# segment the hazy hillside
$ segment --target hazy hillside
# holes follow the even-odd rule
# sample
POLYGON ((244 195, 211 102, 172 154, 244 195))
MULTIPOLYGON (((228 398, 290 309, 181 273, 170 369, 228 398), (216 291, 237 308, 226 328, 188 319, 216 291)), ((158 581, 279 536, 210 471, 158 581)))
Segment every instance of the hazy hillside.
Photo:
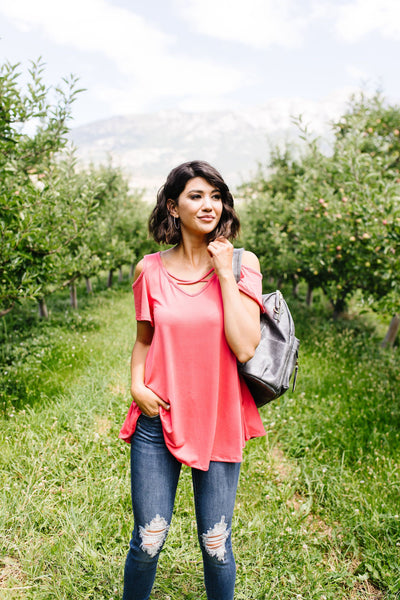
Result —
POLYGON ((292 123, 292 118, 301 114, 313 130, 320 133, 325 129, 328 121, 338 116, 343 108, 343 103, 333 99, 320 103, 306 102, 302 100, 273 101, 261 107, 238 111, 190 113, 175 111, 164 111, 153 114, 116 117, 82 126, 72 130, 72 140, 77 145, 80 158, 86 162, 92 161, 96 163, 111 157, 114 164, 122 166, 131 177, 132 187, 147 188, 147 195, 153 196, 155 191, 163 182, 170 169, 181 162, 193 159, 204 159, 219 168, 229 185, 233 188, 256 170, 259 162, 265 164, 268 159, 270 145, 296 139, 299 133, 292 123))

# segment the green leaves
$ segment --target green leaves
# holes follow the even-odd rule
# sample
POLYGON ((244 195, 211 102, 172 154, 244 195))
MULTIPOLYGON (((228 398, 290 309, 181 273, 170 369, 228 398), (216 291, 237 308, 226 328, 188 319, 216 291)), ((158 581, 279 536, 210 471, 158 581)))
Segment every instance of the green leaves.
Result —
POLYGON ((45 281, 52 278, 53 260, 49 258, 55 247, 54 232, 61 229, 55 222, 53 208, 59 201, 58 197, 46 182, 50 179, 57 155, 66 146, 68 129, 66 122, 71 117, 70 106, 76 94, 76 79, 71 80, 63 94, 57 94, 54 102, 50 99, 52 90, 47 90, 43 82, 43 64, 39 61, 29 68, 29 79, 24 89, 19 85, 20 75, 17 65, 4 64, 0 69, 0 96, 1 100, 0 125, 0 314, 25 298, 32 298, 40 294, 45 281))
POLYGON ((126 264, 135 262, 146 239, 146 207, 141 203, 140 193, 131 193, 126 179, 121 171, 111 166, 83 170, 78 166, 73 151, 67 145, 72 105, 80 91, 76 76, 65 77, 59 86, 47 89, 43 81, 43 64, 40 60, 30 66, 26 86, 21 86, 18 65, 5 64, 0 68, 0 316, 7 314, 12 307, 24 299, 42 299, 56 289, 67 285, 83 275, 88 277, 95 274, 101 269, 114 269, 126 264))
POLYGON ((400 195, 399 159, 400 151, 400 107, 388 106, 378 95, 371 99, 353 98, 348 112, 333 126, 334 142, 328 155, 321 150, 321 142, 303 135, 306 144, 301 159, 294 159, 291 151, 286 150, 279 156, 273 153, 267 177, 260 172, 255 180, 241 188, 247 199, 245 215, 245 243, 261 254, 261 261, 265 273, 274 277, 304 278, 311 287, 322 287, 334 305, 343 306, 347 298, 360 289, 366 300, 371 300, 389 310, 395 307, 400 285, 399 253, 400 195))

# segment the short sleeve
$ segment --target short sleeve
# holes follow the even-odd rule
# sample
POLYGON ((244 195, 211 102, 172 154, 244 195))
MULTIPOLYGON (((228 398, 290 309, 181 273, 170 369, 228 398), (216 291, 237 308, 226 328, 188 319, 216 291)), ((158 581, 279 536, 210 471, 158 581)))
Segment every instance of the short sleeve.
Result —
POLYGON ((241 275, 239 280, 238 285, 239 290, 254 300, 259 306, 262 312, 264 312, 262 301, 262 274, 254 269, 245 265, 241 265, 241 275))
POLYGON ((153 318, 152 302, 151 300, 149 288, 146 276, 146 270, 144 266, 143 270, 137 280, 133 283, 132 287, 134 296, 136 319, 138 321, 149 321, 153 327, 154 323, 153 318))

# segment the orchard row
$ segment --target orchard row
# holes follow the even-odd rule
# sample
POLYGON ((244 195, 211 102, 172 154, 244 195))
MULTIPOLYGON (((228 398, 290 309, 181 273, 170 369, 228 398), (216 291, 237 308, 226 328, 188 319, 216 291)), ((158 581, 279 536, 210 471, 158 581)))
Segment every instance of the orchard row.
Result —
POLYGON ((68 143, 69 122, 71 118, 71 107, 79 91, 76 79, 72 77, 63 81, 63 85, 55 89, 48 89, 44 86, 42 64, 32 64, 27 83, 21 87, 18 66, 6 64, 0 70, 0 274, 0 316, 7 314, 12 308, 26 298, 38 300, 42 316, 46 316, 46 297, 57 289, 70 286, 72 302, 76 303, 76 282, 84 276, 90 290, 90 278, 102 270, 107 270, 111 277, 114 270, 135 262, 147 248, 146 206, 141 200, 140 193, 131 193, 126 179, 121 171, 110 165, 85 169, 80 168, 68 143))
MULTIPOLYGON (((243 223, 243 243, 259 255, 264 274, 279 280, 307 281, 310 296, 314 288, 321 288, 331 301, 336 313, 342 312, 348 300, 357 292, 364 301, 385 312, 398 313, 400 285, 400 107, 388 105, 378 93, 373 98, 362 96, 351 100, 348 110, 332 127, 332 140, 327 153, 321 141, 310 136, 299 119, 300 138, 304 141, 301 150, 292 147, 274 151, 268 168, 238 190, 244 200, 243 223)), ((22 86, 18 66, 4 64, 0 70, 0 317, 26 298, 38 300, 45 314, 45 298, 57 288, 70 286, 73 299, 76 281, 84 276, 90 290, 90 278, 103 269, 111 273, 126 264, 131 264, 154 247, 147 237, 148 207, 142 202, 140 193, 132 193, 122 172, 111 165, 81 169, 68 145, 69 122, 73 103, 79 91, 75 77, 66 78, 60 87, 48 90, 43 83, 43 66, 32 63, 27 82, 22 86)))
POLYGON ((244 242, 260 256, 264 274, 280 280, 287 278, 295 284, 301 280, 307 281, 310 297, 313 289, 321 288, 332 303, 336 315, 344 310, 348 301, 355 293, 374 308, 390 313, 399 313, 400 268, 400 107, 388 105, 379 93, 372 98, 362 95, 351 99, 347 111, 332 127, 332 140, 329 152, 324 152, 321 141, 310 136, 299 119, 300 137, 303 141, 302 149, 288 147, 284 150, 274 149, 267 172, 260 171, 253 181, 242 186, 241 194, 245 200, 244 228, 244 242))

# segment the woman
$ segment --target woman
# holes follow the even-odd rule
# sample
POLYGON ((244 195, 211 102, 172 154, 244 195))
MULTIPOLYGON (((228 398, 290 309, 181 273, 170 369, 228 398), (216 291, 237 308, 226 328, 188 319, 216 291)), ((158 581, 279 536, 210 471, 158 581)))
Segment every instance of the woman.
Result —
POLYGON ((149 229, 157 243, 175 244, 171 249, 145 256, 137 265, 133 285, 137 324, 137 336, 131 358, 131 393, 133 401, 120 434, 121 438, 131 443, 131 467, 134 528, 125 567, 124 600, 148 600, 154 582, 158 557, 166 538, 172 514, 181 463, 191 466, 198 534, 203 557, 205 587, 208 600, 233 600, 236 570, 231 543, 231 524, 243 447, 249 438, 265 435, 265 431, 253 400, 245 384, 238 376, 237 361, 244 362, 252 357, 260 339, 261 276, 257 256, 244 251, 240 283, 236 282, 232 269, 233 245, 228 241, 237 235, 240 224, 233 207, 233 198, 220 174, 206 162, 194 161, 180 165, 172 171, 158 194, 157 203, 150 218, 149 229))

